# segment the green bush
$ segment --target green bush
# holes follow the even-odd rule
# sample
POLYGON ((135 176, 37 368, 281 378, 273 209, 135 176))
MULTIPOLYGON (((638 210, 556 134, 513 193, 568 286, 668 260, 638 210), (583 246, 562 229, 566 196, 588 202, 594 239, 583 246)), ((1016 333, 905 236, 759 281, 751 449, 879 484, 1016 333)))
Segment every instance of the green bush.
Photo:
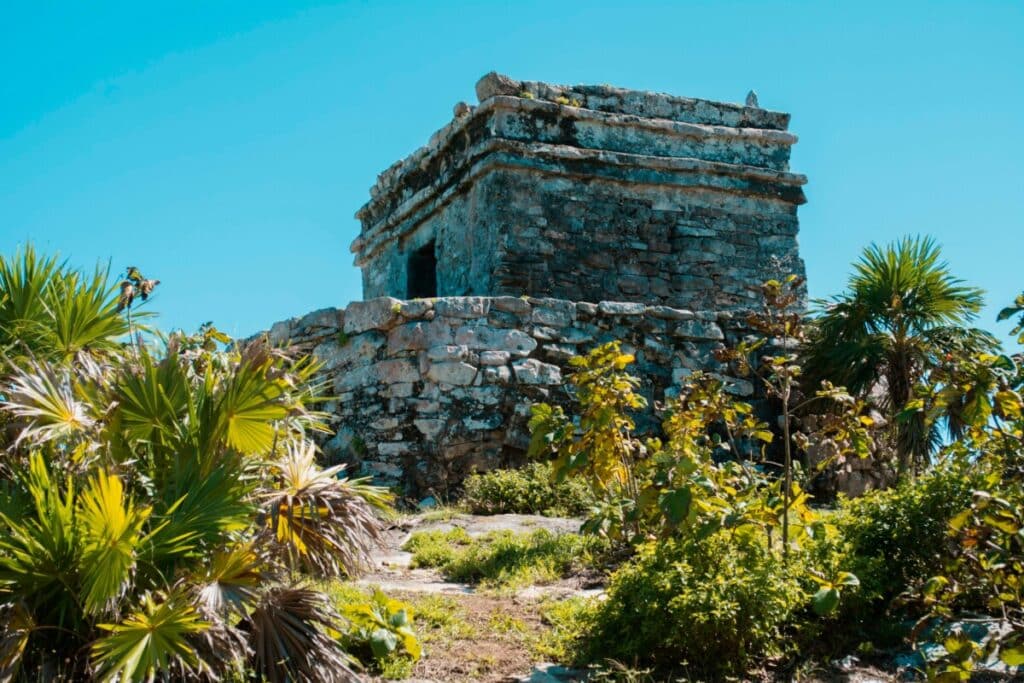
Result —
POLYGON ((584 482, 574 477, 560 483, 552 483, 552 464, 545 462, 534 462, 517 469, 496 470, 481 474, 473 474, 465 480, 462 502, 473 514, 499 514, 503 513, 536 514, 551 516, 572 516, 584 514, 593 503, 593 498, 584 482))
POLYGON ((403 547, 414 554, 412 562, 413 567, 438 567, 448 580, 481 584, 488 587, 516 587, 558 580, 583 567, 597 565, 609 550, 609 543, 597 537, 568 534, 557 534, 541 529, 528 534, 505 531, 494 532, 470 540, 462 529, 457 530, 421 532, 414 534, 403 547))
POLYGON ((840 512, 835 521, 846 544, 847 567, 861 579, 860 599, 883 608, 908 588, 942 571, 950 556, 951 545, 949 521, 958 513, 970 506, 973 491, 983 485, 986 468, 976 462, 968 465, 944 464, 913 480, 904 481, 892 489, 871 492, 859 498, 842 501, 840 512))
POLYGON ((742 540, 726 532, 719 532, 703 540, 670 540, 642 545, 635 559, 612 575, 606 600, 595 604, 590 610, 571 609, 569 613, 581 630, 575 646, 577 658, 590 663, 609 659, 653 665, 701 680, 741 674, 762 658, 780 654, 785 643, 784 630, 798 610, 806 610, 808 598, 793 567, 800 566, 797 559, 788 567, 763 544, 753 539, 742 540))

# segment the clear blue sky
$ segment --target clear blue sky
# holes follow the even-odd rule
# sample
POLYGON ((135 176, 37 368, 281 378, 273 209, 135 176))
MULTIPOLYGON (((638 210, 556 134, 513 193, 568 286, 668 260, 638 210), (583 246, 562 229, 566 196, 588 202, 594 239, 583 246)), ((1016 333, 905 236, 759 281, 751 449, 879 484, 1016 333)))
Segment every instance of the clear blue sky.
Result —
POLYGON ((0 253, 28 239, 83 266, 111 259, 116 271, 131 263, 163 281, 154 304, 164 328, 192 328, 209 319, 232 334, 245 335, 283 318, 361 298, 360 280, 348 248, 359 227, 352 214, 363 204, 378 172, 424 143, 460 100, 475 102, 474 83, 490 69, 520 78, 563 83, 605 83, 736 102, 754 87, 764 107, 793 112, 791 129, 800 136, 792 168, 809 176, 800 237, 813 297, 840 291, 850 264, 864 245, 911 232, 938 237, 956 273, 989 291, 989 307, 981 324, 994 329, 994 312, 1024 287, 1024 2, 893 2, 466 2, 148 2, 4 2, 0 14, 0 253))

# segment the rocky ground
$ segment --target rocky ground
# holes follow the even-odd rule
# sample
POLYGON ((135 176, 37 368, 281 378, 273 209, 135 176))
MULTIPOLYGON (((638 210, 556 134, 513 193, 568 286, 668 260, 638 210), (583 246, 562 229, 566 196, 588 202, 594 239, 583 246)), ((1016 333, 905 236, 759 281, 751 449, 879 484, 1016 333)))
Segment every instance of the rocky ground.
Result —
MULTIPOLYGON (((473 537, 493 531, 529 532, 541 528, 556 532, 578 531, 580 520, 526 515, 478 516, 454 513, 441 510, 407 517, 387 531, 387 544, 375 555, 375 569, 358 582, 363 585, 379 587, 391 596, 410 602, 414 608, 435 611, 440 609, 449 613, 444 626, 421 632, 427 654, 416 666, 408 683, 563 683, 586 680, 586 672, 544 662, 543 636, 551 628, 541 619, 541 607, 548 602, 579 595, 599 595, 603 588, 590 576, 574 576, 554 583, 530 586, 509 592, 480 591, 469 585, 446 581, 436 569, 410 568, 411 554, 400 549, 415 531, 442 530, 460 527, 473 537)), ((807 681, 843 681, 854 683, 897 680, 894 674, 850 658, 823 669, 809 670, 792 677, 807 681)), ((637 675, 620 679, 639 683, 656 683, 650 676, 637 675)), ((763 680, 780 678, 765 672, 763 680)))

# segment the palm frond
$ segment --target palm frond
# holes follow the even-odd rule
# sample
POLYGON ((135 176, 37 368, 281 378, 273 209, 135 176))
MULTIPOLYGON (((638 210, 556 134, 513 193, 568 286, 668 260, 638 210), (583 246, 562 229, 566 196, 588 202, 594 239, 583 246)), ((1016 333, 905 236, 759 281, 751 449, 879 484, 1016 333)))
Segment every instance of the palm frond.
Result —
POLYGON ((369 565, 371 551, 380 543, 382 524, 375 508, 386 504, 390 497, 382 488, 371 486, 363 480, 350 481, 340 478, 344 465, 322 469, 316 463, 315 448, 311 442, 287 443, 284 454, 275 464, 277 472, 276 487, 265 494, 265 520, 269 547, 293 566, 300 565, 316 575, 328 577, 356 574, 369 565))
POLYGON ((269 351, 251 344, 243 354, 240 362, 234 372, 224 384, 217 407, 217 413, 226 443, 232 448, 244 454, 268 454, 273 446, 275 438, 274 422, 288 416, 288 409, 282 400, 288 388, 287 380, 274 371, 269 351))
POLYGON ((267 562, 257 552, 251 541, 215 553, 205 571, 194 578, 194 590, 198 607, 201 613, 211 621, 233 615, 244 617, 257 602, 259 587, 267 579, 268 569, 267 562))
POLYGON ((24 368, 14 366, 4 398, 0 399, 5 410, 28 423, 20 432, 18 440, 38 444, 50 441, 72 438, 84 433, 94 426, 95 419, 90 410, 90 406, 76 395, 70 373, 66 370, 56 370, 44 364, 29 362, 24 368))
POLYGON ((126 495, 120 477, 107 473, 99 473, 81 493, 78 519, 81 525, 83 542, 82 569, 83 597, 85 609, 94 614, 109 610, 117 599, 121 597, 129 583, 142 537, 142 530, 150 514, 150 508, 140 508, 126 495))
POLYGON ((294 681, 308 681, 349 683, 360 680, 350 668, 351 661, 335 640, 324 633, 324 629, 339 630, 339 617, 330 608, 324 595, 312 590, 293 587, 278 587, 267 592, 250 616, 247 624, 250 634, 256 673, 271 683, 284 683, 294 681))
POLYGON ((30 613, 22 602, 0 604, 0 683, 8 683, 16 678, 21 667, 21 663, 31 635, 35 627, 35 623, 30 613))
POLYGON ((116 354, 121 348, 120 340, 128 331, 127 322, 118 314, 116 289, 108 283, 109 269, 98 267, 88 276, 67 266, 53 257, 39 257, 32 246, 28 245, 9 260, 0 256, 0 348, 27 357, 67 361, 82 351, 97 355, 116 354))
POLYGON ((68 481, 63 489, 51 475, 41 453, 32 453, 27 468, 14 469, 15 481, 26 489, 29 505, 16 516, 0 513, 5 533, 0 535, 0 599, 23 599, 29 604, 38 619, 57 625, 73 625, 80 619, 80 611, 75 578, 81 563, 81 541, 76 520, 76 497, 72 482, 68 481))
POLYGON ((107 633, 92 644, 92 663, 100 680, 121 682, 153 680, 158 674, 175 674, 179 680, 200 666, 200 661, 195 649, 190 643, 190 638, 209 628, 192 606, 177 593, 162 598, 151 595, 144 596, 140 609, 117 624, 102 624, 98 627, 107 633))

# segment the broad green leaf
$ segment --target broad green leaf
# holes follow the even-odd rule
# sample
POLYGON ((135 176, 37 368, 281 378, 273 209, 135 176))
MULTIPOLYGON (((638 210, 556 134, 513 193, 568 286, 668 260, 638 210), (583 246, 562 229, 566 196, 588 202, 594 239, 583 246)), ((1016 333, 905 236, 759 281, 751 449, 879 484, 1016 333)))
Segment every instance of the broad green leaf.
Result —
POLYGON ((835 588, 830 588, 824 587, 815 593, 812 599, 812 607, 815 613, 822 616, 832 613, 838 607, 840 600, 840 592, 835 588))

